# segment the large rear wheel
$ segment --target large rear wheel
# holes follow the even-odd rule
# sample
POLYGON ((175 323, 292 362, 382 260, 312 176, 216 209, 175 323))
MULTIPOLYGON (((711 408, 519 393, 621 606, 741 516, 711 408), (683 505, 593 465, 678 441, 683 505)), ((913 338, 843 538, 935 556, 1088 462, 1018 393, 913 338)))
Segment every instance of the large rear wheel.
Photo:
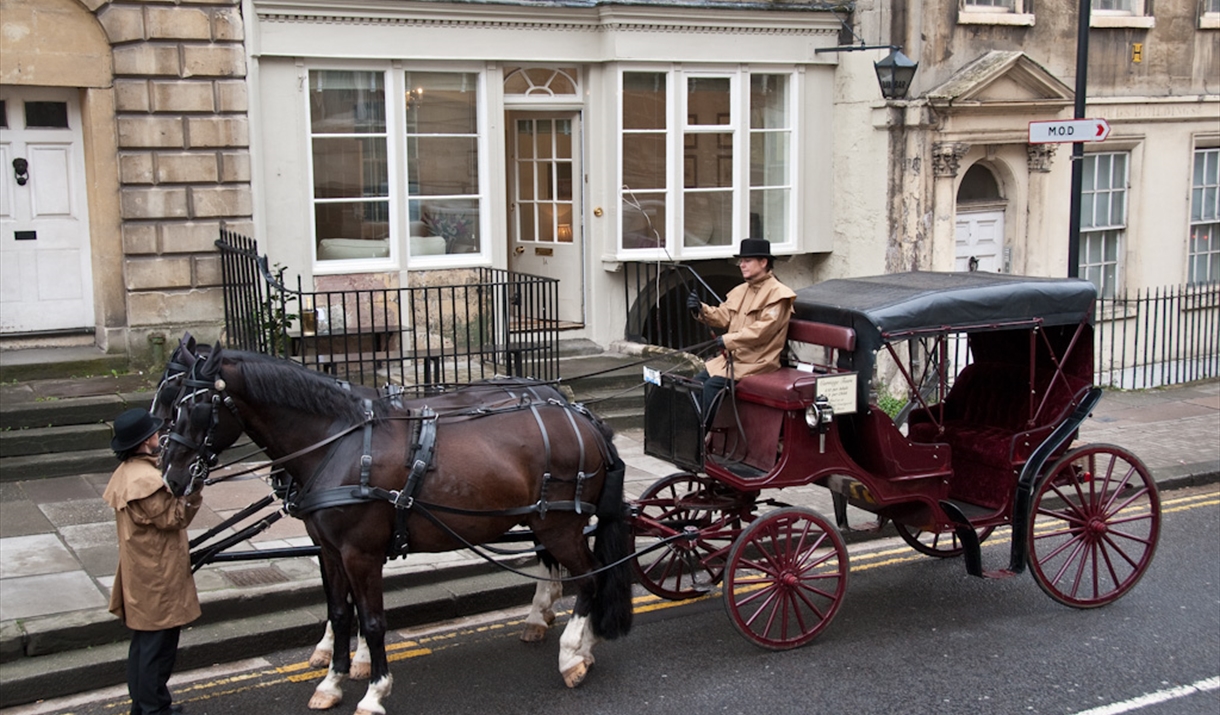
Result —
POLYGON ((1029 518, 1029 557, 1031 571, 1039 586, 1056 601, 1076 608, 1090 608, 1105 605, 1121 597, 1137 583, 1150 565, 1160 534, 1160 506, 1157 488, 1146 466, 1136 456, 1117 446, 1099 444, 1073 449, 1052 466, 1038 486, 1029 518))
POLYGON ((688 473, 680 473, 665 477, 648 487, 636 502, 636 514, 632 526, 636 556, 632 563, 638 582, 652 593, 666 599, 679 600, 697 597, 706 593, 721 579, 730 547, 753 508, 753 494, 743 494, 707 477, 688 473))
POLYGON ((747 638, 762 647, 772 650, 785 650, 807 644, 828 625, 836 613, 846 592, 849 570, 847 549, 839 530, 820 514, 809 509, 789 507, 777 510, 757 519, 746 528, 733 546, 726 571, 724 594, 725 607, 734 626, 747 638))

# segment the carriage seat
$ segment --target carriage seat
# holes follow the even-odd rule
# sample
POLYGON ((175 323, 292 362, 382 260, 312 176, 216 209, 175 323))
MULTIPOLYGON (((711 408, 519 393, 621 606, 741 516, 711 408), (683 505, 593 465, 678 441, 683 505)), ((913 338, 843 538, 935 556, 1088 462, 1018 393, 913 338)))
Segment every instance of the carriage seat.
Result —
MULTIPOLYGON (((737 381, 735 389, 737 398, 784 410, 803 410, 815 401, 817 373, 835 372, 834 368, 815 365, 813 373, 789 367, 783 367, 771 373, 747 376, 737 381)), ((810 321, 791 319, 788 326, 787 340, 851 352, 855 347, 855 332, 851 328, 810 321)))
POLYGON ((946 442, 951 445, 955 464, 962 458, 1007 470, 1025 462, 1033 451, 1064 417, 1088 385, 1078 378, 1067 377, 1067 384, 1062 380, 1052 381, 1053 370, 1044 370, 1035 383, 1033 409, 1037 410, 1043 396, 1049 389, 1050 397, 1032 422, 1028 367, 1001 363, 973 363, 962 370, 944 402, 944 431, 939 436, 933 418, 941 408, 919 409, 910 414, 908 434, 913 442, 946 442))

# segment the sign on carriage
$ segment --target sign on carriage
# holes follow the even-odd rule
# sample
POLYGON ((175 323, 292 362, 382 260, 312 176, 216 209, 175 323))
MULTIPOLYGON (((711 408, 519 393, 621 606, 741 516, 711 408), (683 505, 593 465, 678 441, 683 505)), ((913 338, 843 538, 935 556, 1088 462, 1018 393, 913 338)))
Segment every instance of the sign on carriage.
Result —
POLYGON ((848 374, 821 376, 817 379, 816 391, 819 396, 826 396, 836 415, 857 413, 857 373, 849 373, 848 374))
POLYGON ((1109 136, 1111 128, 1106 119, 1095 118, 1091 119, 1060 120, 1056 121, 1034 121, 1029 123, 1029 130, 1028 144, 1056 143, 1096 142, 1103 141, 1109 136))

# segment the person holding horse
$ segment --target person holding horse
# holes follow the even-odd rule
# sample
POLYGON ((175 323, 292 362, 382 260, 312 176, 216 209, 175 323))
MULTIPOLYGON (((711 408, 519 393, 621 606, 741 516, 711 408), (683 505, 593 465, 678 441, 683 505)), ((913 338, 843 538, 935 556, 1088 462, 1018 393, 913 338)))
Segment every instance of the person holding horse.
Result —
POLYGON ((140 408, 133 408, 116 417, 111 447, 121 463, 112 476, 102 497, 115 511, 119 545, 119 562, 108 607, 132 632, 127 665, 128 686, 132 715, 163 715, 183 712, 181 706, 173 704, 167 683, 175 663, 181 627, 199 618, 201 610, 192 575, 186 529, 202 505, 202 494, 197 487, 187 496, 175 497, 164 484, 158 464, 159 432, 165 421, 140 408))
POLYGON ((774 260, 767 239, 747 238, 742 241, 737 259, 744 282, 730 291, 722 304, 713 308, 701 302, 693 290, 688 297, 687 305, 696 319, 712 328, 727 331, 716 339, 716 345, 722 352, 705 363, 705 369, 695 376, 703 385, 701 404, 705 425, 710 425, 717 397, 733 381, 749 375, 764 374, 780 368, 780 357, 785 345, 788 324, 793 312, 794 292, 773 275, 774 260))

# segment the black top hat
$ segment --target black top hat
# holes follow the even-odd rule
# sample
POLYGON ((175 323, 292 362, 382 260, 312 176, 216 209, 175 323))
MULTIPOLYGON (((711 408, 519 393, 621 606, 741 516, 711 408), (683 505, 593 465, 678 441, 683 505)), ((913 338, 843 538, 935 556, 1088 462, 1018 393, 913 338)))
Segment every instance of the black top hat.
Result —
POLYGON ((742 240, 739 251, 735 258, 774 258, 770 251, 770 243, 767 239, 747 238, 742 240))
POLYGON ((132 408, 119 415, 114 422, 114 436, 111 442, 111 449, 118 454, 132 449, 138 446, 161 428, 165 420, 153 416, 148 410, 141 408, 132 408))

